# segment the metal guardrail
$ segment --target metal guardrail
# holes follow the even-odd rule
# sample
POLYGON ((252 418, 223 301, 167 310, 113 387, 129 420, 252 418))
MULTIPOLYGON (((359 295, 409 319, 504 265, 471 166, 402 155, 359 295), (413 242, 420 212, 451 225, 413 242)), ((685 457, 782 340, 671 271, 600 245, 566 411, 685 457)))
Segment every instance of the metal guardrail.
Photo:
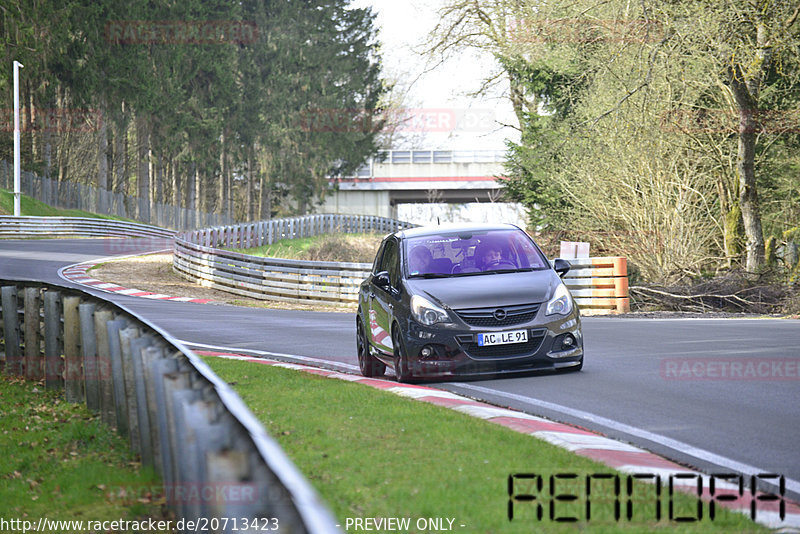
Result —
MULTIPOLYGON (((242 225, 206 229, 180 234, 176 239, 173 269, 184 277, 201 285, 252 298, 305 303, 357 303, 360 283, 370 274, 371 263, 324 262, 258 257, 217 248, 250 248, 272 243, 277 240, 311 236, 335 231, 348 233, 376 230, 388 233, 412 225, 395 220, 366 216, 315 215, 288 219, 280 219, 242 225)), ((584 315, 623 313, 630 311, 628 292, 627 262, 625 257, 598 257, 569 260, 572 267, 564 280, 584 315)))
POLYGON ((64 389, 66 401, 83 403, 130 440, 131 449, 140 454, 143 464, 153 466, 162 477, 166 499, 178 519, 220 525, 219 531, 229 531, 235 520, 241 525, 245 517, 252 525, 277 525, 279 531, 315 534, 341 532, 313 489, 235 393, 203 361, 163 331, 123 307, 88 293, 58 285, 14 279, 0 279, 0 321, 3 345, 0 361, 8 374, 44 381, 47 389, 64 389), (220 527, 227 518, 228 528, 220 527))
POLYGON ((173 269, 184 277, 201 285, 252 298, 304 303, 355 303, 358 299, 358 286, 369 273, 372 264, 310 261, 259 257, 223 250, 217 247, 248 248, 271 244, 278 240, 305 237, 334 232, 355 233, 374 231, 389 233, 413 225, 396 220, 372 216, 354 216, 325 214, 273 220, 239 225, 205 229, 182 233, 176 236, 173 269))
POLYGON ((154 226, 131 222, 105 219, 73 217, 38 217, 28 216, 22 217, 0 216, 0 239, 22 239, 34 236, 50 237, 54 236, 59 237, 73 236, 88 237, 147 237, 170 238, 175 235, 174 231, 154 226))

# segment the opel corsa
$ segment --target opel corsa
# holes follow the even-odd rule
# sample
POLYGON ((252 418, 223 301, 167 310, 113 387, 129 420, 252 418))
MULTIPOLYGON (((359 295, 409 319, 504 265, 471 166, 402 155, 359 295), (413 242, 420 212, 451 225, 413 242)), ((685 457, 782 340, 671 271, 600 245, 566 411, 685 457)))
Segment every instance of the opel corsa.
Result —
POLYGON ((423 379, 493 376, 547 369, 581 370, 584 354, 579 311, 562 278, 571 267, 567 261, 557 258, 552 265, 529 235, 513 224, 422 227, 399 231, 384 238, 377 253, 371 273, 361 285, 356 323, 359 367, 364 377, 384 376, 387 366, 393 369, 399 382, 423 379))

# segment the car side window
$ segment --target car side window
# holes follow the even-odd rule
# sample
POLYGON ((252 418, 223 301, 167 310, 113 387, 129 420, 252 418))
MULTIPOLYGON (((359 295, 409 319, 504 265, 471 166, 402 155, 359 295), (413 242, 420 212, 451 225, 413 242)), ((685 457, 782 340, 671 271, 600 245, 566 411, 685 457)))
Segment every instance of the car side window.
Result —
POLYGON ((373 264, 372 273, 376 274, 382 270, 382 260, 386 247, 386 240, 381 245, 377 253, 373 264))
POLYGON ((381 266, 381 270, 386 270, 389 274, 390 281, 393 287, 399 287, 400 269, 400 262, 398 246, 394 240, 387 242, 382 259, 381 266))

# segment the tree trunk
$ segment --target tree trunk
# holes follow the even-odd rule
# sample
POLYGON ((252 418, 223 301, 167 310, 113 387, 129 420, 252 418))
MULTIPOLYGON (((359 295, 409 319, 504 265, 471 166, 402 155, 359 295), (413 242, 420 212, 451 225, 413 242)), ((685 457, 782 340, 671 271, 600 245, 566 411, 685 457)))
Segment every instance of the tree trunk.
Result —
POLYGON ((728 78, 739 115, 737 167, 739 178, 739 201, 746 239, 746 262, 745 267, 748 272, 756 272, 765 265, 765 247, 758 199, 755 166, 756 131, 759 126, 756 116, 759 110, 759 98, 762 81, 771 67, 772 49, 766 24, 760 19, 756 23, 756 49, 758 60, 757 69, 747 68, 738 63, 728 67, 728 78))
POLYGON ((756 123, 754 119, 752 110, 740 110, 740 115, 737 169, 739 174, 739 201, 746 238, 746 262, 745 267, 748 272, 756 272, 765 264, 765 249, 757 191, 755 168, 755 133, 756 123))
POLYGON ((246 193, 245 210, 244 217, 245 221, 251 221, 253 218, 253 203, 252 199, 253 193, 253 179, 252 166, 253 164, 252 149, 248 149, 247 171, 246 175, 247 179, 246 193))
MULTIPOLYGON (((52 163, 52 137, 51 132, 52 128, 44 127, 42 134, 42 143, 44 167, 44 177, 48 179, 50 178, 52 163)), ((51 95, 46 101, 45 105, 50 108, 56 108, 51 95)), ((47 88, 47 84, 45 82, 45 88, 47 88)))
POLYGON ((154 165, 155 165, 155 182, 154 199, 153 203, 156 210, 156 224, 163 225, 164 223, 163 217, 164 211, 164 158, 161 152, 159 152, 156 157, 154 165))
MULTIPOLYGON (((33 114, 36 112, 33 100, 33 95, 30 82, 23 82, 23 94, 22 98, 25 118, 24 125, 24 129, 27 130, 28 145, 30 152, 28 163, 30 165, 36 161, 36 150, 34 120, 33 114)), ((24 169, 25 164, 24 159, 24 147, 21 147, 21 164, 24 169)))
POLYGON ((172 187, 172 204, 177 208, 182 207, 182 202, 181 187, 178 170, 178 162, 174 158, 170 158, 170 165, 169 163, 172 187))
POLYGON ((192 162, 190 165, 186 180, 185 181, 185 190, 186 208, 189 210, 194 210, 196 205, 196 196, 195 198, 196 191, 195 187, 196 177, 196 163, 192 162))
POLYGON ((124 194, 125 183, 127 140, 126 129, 124 126, 117 126, 114 138, 114 156, 113 161, 114 173, 114 181, 112 188, 115 193, 120 193, 124 194))
POLYGON ((137 185, 139 200, 139 206, 138 219, 142 222, 148 223, 150 220, 150 187, 149 160, 148 156, 149 152, 149 134, 147 121, 143 114, 137 114, 136 121, 136 128, 138 155, 138 166, 137 185))
POLYGON ((200 215, 198 215, 205 210, 206 201, 206 194, 204 186, 203 188, 206 174, 200 170, 200 165, 197 168, 197 173, 195 179, 195 187, 196 191, 195 195, 196 201, 196 210, 197 214, 194 219, 197 224, 199 224, 200 215))
POLYGON ((226 174, 225 178, 227 186, 226 187, 228 193, 226 209, 226 215, 232 224, 234 220, 234 198, 235 190, 234 192, 232 173, 230 164, 226 168, 226 174))
POLYGON ((272 191, 264 169, 259 169, 260 191, 260 220, 271 220, 272 191))
POLYGON ((98 163, 97 186, 97 209, 99 213, 108 214, 108 201, 107 203, 109 184, 108 145, 108 130, 107 128, 105 99, 101 96, 100 107, 101 116, 98 134, 98 163))
POLYGON ((227 204, 227 194, 226 187, 227 183, 226 178, 226 164, 225 137, 224 132, 220 136, 220 147, 219 168, 220 172, 219 177, 218 192, 218 197, 217 212, 221 215, 223 215, 227 204))

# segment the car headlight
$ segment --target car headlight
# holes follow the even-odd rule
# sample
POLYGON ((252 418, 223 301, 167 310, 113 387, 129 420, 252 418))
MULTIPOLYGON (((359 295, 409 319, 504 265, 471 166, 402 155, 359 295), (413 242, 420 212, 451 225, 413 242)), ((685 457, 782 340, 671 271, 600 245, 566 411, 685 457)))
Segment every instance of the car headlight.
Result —
POLYGON ((572 300, 567 288, 563 283, 560 283, 556 289, 553 296, 547 304, 545 315, 552 315, 557 314, 560 315, 568 315, 572 310, 572 300))
POLYGON ((410 302, 412 314, 415 320, 424 325, 431 325, 437 323, 450 323, 450 318, 446 311, 442 308, 432 303, 428 300, 418 295, 413 295, 410 302))

